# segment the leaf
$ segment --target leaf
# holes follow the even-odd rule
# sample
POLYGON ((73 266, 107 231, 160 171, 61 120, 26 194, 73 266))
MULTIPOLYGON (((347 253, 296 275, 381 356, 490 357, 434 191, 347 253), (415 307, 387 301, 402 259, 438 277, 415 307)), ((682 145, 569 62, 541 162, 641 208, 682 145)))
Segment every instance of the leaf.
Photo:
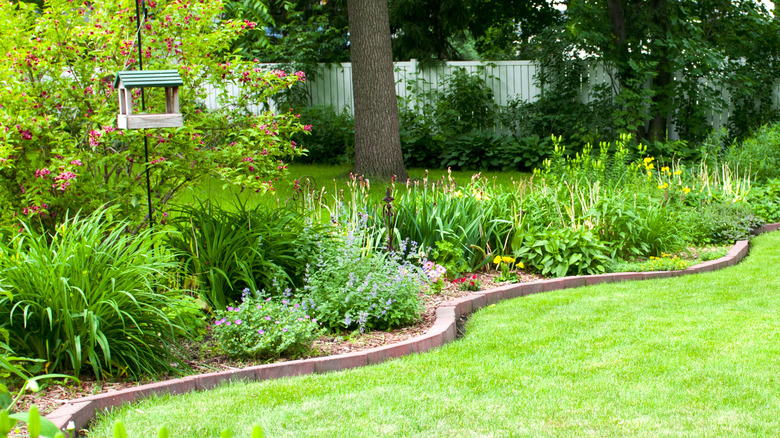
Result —
MULTIPOLYGON (((47 438, 53 438, 59 431, 56 425, 49 420, 43 417, 39 417, 39 423, 40 437, 47 438)), ((30 414, 25 412, 23 413, 16 413, 8 416, 9 418, 23 422, 29 424, 29 420, 30 414)))
POLYGON ((114 438, 127 438, 127 435, 126 430, 122 422, 121 421, 117 421, 114 426, 113 437, 114 438))
POLYGON ((254 424, 252 430, 251 438, 264 438, 264 434, 263 430, 259 425, 255 424, 254 424))

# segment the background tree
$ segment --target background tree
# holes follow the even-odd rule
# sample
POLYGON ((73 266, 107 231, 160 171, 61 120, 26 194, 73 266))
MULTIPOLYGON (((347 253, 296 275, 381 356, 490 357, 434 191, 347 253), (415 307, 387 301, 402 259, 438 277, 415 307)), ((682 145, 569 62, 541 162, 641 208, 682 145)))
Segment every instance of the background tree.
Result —
POLYGON ((355 123, 355 172, 369 176, 385 178, 396 176, 404 181, 407 177, 400 145, 398 107, 396 97, 388 12, 386 0, 347 0, 351 40, 352 69, 355 123))
MULTIPOLYGON (((572 49, 604 63, 613 70, 619 86, 615 101, 623 111, 641 113, 643 105, 648 113, 631 128, 639 138, 662 140, 666 138, 670 118, 674 119, 675 127, 686 139, 700 140, 707 136, 706 111, 727 105, 714 85, 735 78, 746 79, 746 69, 758 74, 758 69, 770 70, 777 78, 777 33, 780 29, 761 3, 751 0, 738 2, 722 1, 701 2, 690 0, 569 0, 567 6, 565 29, 572 43, 572 49), (766 65, 760 67, 749 53, 758 52, 766 65), (751 67, 736 68, 738 64, 751 67)), ((742 85, 750 89, 752 80, 742 85)), ((751 95, 759 89, 752 88, 751 95)))

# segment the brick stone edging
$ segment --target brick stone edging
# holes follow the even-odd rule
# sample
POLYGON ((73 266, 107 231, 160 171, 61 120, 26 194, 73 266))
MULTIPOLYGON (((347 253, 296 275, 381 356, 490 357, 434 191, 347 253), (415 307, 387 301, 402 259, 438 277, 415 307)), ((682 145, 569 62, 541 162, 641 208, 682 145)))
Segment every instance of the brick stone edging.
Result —
MULTIPOLYGON (((581 276, 572 276, 503 286, 479 292, 448 302, 436 309, 436 319, 434 325, 424 334, 402 342, 353 353, 277 363, 178 378, 72 400, 48 415, 47 418, 63 431, 72 420, 77 430, 85 428, 99 410, 105 410, 153 396, 167 394, 175 395, 197 390, 208 390, 231 381, 256 381, 342 370, 376 364, 405 355, 424 352, 456 340, 456 324, 458 319, 486 306, 508 299, 544 292, 605 283, 675 277, 717 270, 738 264, 748 254, 749 243, 745 240, 736 242, 724 257, 695 265, 679 271, 628 272, 581 276)), ((755 235, 780 229, 780 223, 763 225, 754 231, 755 235)))

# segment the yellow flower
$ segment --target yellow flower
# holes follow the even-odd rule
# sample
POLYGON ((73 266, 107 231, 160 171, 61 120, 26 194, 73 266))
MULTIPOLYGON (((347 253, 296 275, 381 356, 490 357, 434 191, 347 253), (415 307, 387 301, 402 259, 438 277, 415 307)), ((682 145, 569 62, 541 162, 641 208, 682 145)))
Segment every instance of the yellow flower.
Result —
POLYGON ((645 159, 643 160, 645 164, 649 163, 653 161, 654 161, 654 157, 645 157, 647 158, 643 158, 645 159))
POLYGON ((665 172, 669 173, 670 171, 670 170, 668 166, 665 166, 661 168, 661 172, 665 172))
POLYGON ((461 190, 459 190, 455 192, 454 191, 453 196, 456 198, 462 198, 463 196, 463 194, 461 190))
POLYGON ((505 257, 501 257, 501 260, 506 263, 514 263, 515 261, 515 259, 511 257, 507 256, 503 256, 505 257))
POLYGON ((678 170, 674 172, 674 175, 679 175, 683 172, 680 170, 678 170))
POLYGON ((503 258, 499 255, 498 255, 493 259, 493 263, 497 265, 499 265, 501 263, 502 259, 503 258))
POLYGON ((655 166, 651 163, 649 164, 645 164, 645 167, 649 170, 653 169, 654 167, 655 166))
POLYGON ((686 186, 681 190, 685 193, 683 194, 687 194, 690 193, 691 189, 686 186))
POLYGON ((524 266, 523 262, 519 262, 515 265, 519 268, 522 269, 524 268, 524 266))

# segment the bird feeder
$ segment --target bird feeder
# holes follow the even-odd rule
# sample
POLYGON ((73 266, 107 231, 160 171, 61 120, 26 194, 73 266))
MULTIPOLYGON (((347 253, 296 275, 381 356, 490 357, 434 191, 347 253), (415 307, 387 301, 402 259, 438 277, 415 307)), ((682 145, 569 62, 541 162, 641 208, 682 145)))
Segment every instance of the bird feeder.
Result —
POLYGON ((179 127, 183 126, 183 118, 179 111, 179 87, 184 84, 177 70, 142 70, 140 71, 122 71, 117 74, 113 86, 118 90, 119 106, 119 112, 117 123, 118 129, 133 129, 179 127), (136 88, 154 88, 157 87, 165 87, 166 112, 157 114, 140 113, 136 115, 133 111, 133 99, 131 89, 136 88))

